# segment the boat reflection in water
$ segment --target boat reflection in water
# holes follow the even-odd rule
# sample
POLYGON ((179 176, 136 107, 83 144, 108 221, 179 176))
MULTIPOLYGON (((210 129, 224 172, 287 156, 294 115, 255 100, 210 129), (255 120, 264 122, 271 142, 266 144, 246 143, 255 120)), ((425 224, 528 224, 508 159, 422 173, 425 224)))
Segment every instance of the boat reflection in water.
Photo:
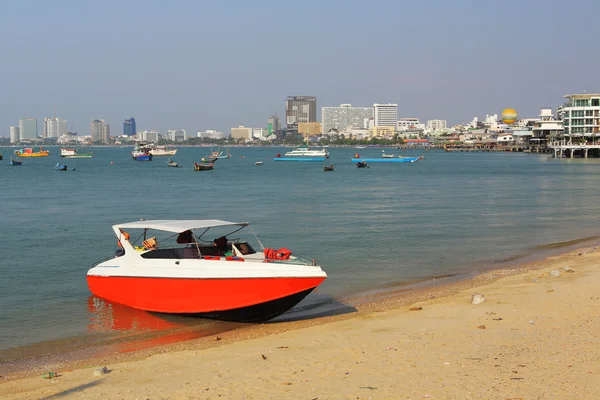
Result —
POLYGON ((91 314, 88 326, 88 332, 100 334, 119 334, 109 341, 113 344, 108 349, 104 348, 103 353, 126 353, 215 335, 239 327, 239 323, 234 323, 181 316, 147 312, 93 296, 88 297, 88 310, 91 314))

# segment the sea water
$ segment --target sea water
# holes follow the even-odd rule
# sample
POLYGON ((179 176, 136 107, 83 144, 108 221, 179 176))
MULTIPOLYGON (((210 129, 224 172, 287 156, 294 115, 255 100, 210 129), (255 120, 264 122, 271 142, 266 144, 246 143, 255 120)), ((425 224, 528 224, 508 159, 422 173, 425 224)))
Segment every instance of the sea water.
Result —
POLYGON ((331 160, 335 165, 334 172, 323 172, 323 162, 274 162, 272 157, 287 150, 283 148, 231 148, 232 158, 218 160, 214 170, 195 172, 192 164, 210 153, 206 147, 181 147, 174 158, 183 168, 167 167, 167 157, 156 157, 150 163, 131 160, 131 148, 96 148, 92 159, 60 159, 58 147, 50 147, 50 157, 23 159, 23 166, 8 166, 12 148, 0 148, 5 160, 0 162, 1 231, 0 250, 0 362, 14 357, 16 347, 35 353, 46 344, 85 343, 125 336, 132 332, 181 326, 215 327, 205 320, 154 315, 92 298, 86 284, 86 272, 95 261, 115 254, 116 240, 110 227, 114 224, 144 219, 218 219, 249 222, 266 247, 285 247, 316 260, 329 275, 317 293, 336 299, 439 276, 471 274, 502 266, 504 262, 531 255, 554 244, 598 236, 600 161, 591 159, 554 159, 547 155, 515 153, 449 153, 438 150, 395 150, 396 155, 425 157, 416 163, 379 163, 360 169, 349 160, 359 150, 361 157, 379 157, 381 149, 330 148, 331 160), (69 171, 57 171, 52 168, 59 160, 69 166, 69 171))

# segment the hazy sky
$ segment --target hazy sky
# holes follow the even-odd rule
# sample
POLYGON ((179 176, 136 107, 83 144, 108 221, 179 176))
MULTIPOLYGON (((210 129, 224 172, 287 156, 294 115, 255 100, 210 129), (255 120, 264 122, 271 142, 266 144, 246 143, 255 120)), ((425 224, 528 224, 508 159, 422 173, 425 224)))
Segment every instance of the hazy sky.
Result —
POLYGON ((43 116, 57 116, 68 120, 69 128, 87 135, 91 118, 104 118, 111 126, 112 135, 122 132, 122 120, 134 115, 139 130, 184 128, 189 131, 218 129, 227 133, 232 126, 264 127, 271 113, 283 116, 286 95, 317 95, 317 108, 345 103, 362 106, 388 102, 399 103, 399 117, 438 118, 453 124, 514 107, 522 118, 537 116, 541 107, 561 105, 565 93, 600 93, 599 0, 581 0, 573 3, 551 0, 466 0, 410 1, 246 0, 228 1, 172 0, 168 1, 134 0, 21 0, 3 2, 0 17, 0 135, 8 136, 8 128, 24 116, 37 117, 40 134, 43 116))

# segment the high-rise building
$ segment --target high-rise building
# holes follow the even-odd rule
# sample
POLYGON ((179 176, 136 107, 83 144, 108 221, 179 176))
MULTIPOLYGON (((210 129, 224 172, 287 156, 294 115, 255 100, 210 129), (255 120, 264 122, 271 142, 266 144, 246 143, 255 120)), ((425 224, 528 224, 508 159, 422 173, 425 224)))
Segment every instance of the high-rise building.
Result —
POLYGON ((92 141, 98 141, 107 142, 110 136, 110 130, 109 125, 105 124, 104 119, 95 119, 91 121, 90 128, 90 134, 92 141))
POLYGON ((33 140, 37 139, 37 118, 21 118, 19 122, 19 130, 20 140, 33 140))
POLYGON ((221 132, 216 130, 207 130, 205 131, 198 131, 197 133, 197 137, 205 139, 205 138, 212 139, 223 139, 225 135, 221 132))
POLYGON ((20 140, 20 132, 19 127, 15 126, 10 126, 10 143, 18 143, 20 140))
POLYGON ((398 107, 397 104, 377 104, 377 103, 373 105, 374 111, 374 126, 387 126, 395 128, 397 125, 397 111, 398 107))
POLYGON ((288 96, 286 100, 286 125, 288 130, 293 131, 297 131, 299 122, 317 122, 316 113, 316 96, 288 96))
POLYGON ((44 118, 44 132, 43 134, 45 138, 57 138, 67 133, 67 121, 59 118, 44 118))
POLYGON ((267 130, 267 134, 265 135, 269 136, 273 134, 281 129, 280 120, 279 118, 276 114, 271 116, 268 120, 267 130))
POLYGON ((124 123, 123 124, 123 135, 128 136, 135 136, 137 132, 136 129, 136 125, 135 118, 131 117, 130 119, 125 119, 124 123))
POLYGON ((167 139, 170 140, 178 142, 184 142, 187 138, 187 133, 185 129, 181 129, 179 130, 167 130, 167 139))
POLYGON ((110 125, 108 124, 103 124, 102 127, 101 135, 102 139, 101 140, 106 143, 109 143, 110 141, 110 125))
POLYGON ((350 104, 342 104, 338 107, 322 107, 322 121, 323 133, 327 133, 333 129, 341 132, 347 128, 362 129, 368 128, 368 121, 374 117, 374 107, 354 107, 350 104))

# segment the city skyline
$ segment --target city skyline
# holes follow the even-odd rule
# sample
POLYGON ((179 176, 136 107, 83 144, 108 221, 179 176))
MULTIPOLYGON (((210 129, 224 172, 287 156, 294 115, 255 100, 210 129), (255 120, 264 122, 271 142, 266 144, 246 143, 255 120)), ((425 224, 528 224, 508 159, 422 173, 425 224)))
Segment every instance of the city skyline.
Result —
POLYGON ((248 4, 240 1, 206 4, 183 0, 170 5, 142 1, 89 3, 66 0, 49 3, 39 1, 9 3, 0 17, 0 32, 11 40, 0 42, 0 49, 16 62, 0 64, 0 76, 7 77, 0 92, 0 133, 7 138, 10 126, 16 126, 20 118, 30 116, 42 121, 44 117, 58 116, 69 121, 69 129, 86 135, 91 120, 100 117, 113 126, 120 126, 125 119, 135 116, 140 130, 185 129, 189 132, 210 129, 226 132, 237 126, 265 127, 267 118, 276 113, 284 126, 286 96, 306 95, 317 96, 317 120, 321 120, 321 108, 347 103, 363 108, 375 103, 398 103, 398 118, 442 119, 453 125, 512 107, 523 117, 536 117, 541 107, 558 108, 565 93, 600 92, 595 71, 598 56, 590 51, 600 29, 592 22, 600 4, 589 0, 579 4, 587 11, 583 14, 556 1, 521 3, 514 1, 480 3, 468 0, 451 3, 404 4, 381 1, 387 13, 377 13, 375 18, 368 18, 369 8, 358 2, 326 2, 307 1, 307 8, 263 1, 248 4), (586 54, 586 62, 576 62, 577 72, 569 72, 575 61, 554 50, 567 48, 571 54, 586 54), (153 29, 146 24, 149 19, 178 29, 153 29), (28 15, 30 30, 19 29, 19 15, 28 15), (197 30, 195 20, 203 15, 203 29, 197 30), (259 18, 270 22, 263 24, 251 23, 259 18), (66 57, 53 57, 60 50, 66 57), (224 23, 232 28, 221 32, 224 23), (52 63, 38 62, 50 58, 52 63))

